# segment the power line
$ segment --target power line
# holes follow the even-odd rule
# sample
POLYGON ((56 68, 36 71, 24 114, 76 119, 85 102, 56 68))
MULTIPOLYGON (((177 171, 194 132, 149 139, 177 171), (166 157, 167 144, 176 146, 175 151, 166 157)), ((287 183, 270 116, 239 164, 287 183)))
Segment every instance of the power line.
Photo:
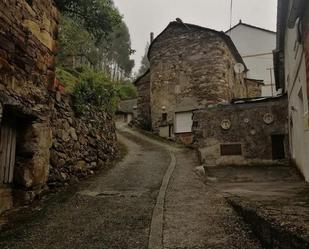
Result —
POLYGON ((233 11, 233 0, 231 0, 230 11, 230 31, 232 27, 232 23, 233 11))
POLYGON ((273 55, 273 53, 271 52, 267 53, 263 53, 257 54, 245 55, 241 56, 244 58, 251 57, 255 57, 267 55, 273 55))

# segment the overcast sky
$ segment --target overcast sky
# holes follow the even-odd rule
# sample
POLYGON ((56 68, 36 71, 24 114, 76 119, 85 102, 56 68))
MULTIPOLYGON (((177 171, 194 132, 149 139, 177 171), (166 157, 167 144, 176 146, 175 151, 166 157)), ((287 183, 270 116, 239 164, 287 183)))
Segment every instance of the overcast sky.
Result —
MULTIPOLYGON (((138 50, 133 57, 136 64, 135 71, 139 68, 141 58, 144 53, 146 44, 149 40, 150 32, 154 32, 156 36, 163 31, 170 21, 172 21, 179 17, 185 22, 195 24, 206 27, 215 29, 221 31, 226 31, 230 25, 230 6, 231 0, 143 0, 114 0, 115 4, 123 15, 125 21, 129 28, 132 42, 132 48, 138 50)), ((276 25, 277 0, 233 0, 233 25, 238 23, 240 18, 246 23, 275 31, 276 25)))

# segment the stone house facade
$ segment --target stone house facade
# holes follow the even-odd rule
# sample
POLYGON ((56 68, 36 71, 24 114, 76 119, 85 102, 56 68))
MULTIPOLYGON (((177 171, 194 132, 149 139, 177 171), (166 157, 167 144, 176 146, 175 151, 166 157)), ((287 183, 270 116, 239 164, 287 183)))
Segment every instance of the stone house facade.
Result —
POLYGON ((150 94, 151 118, 152 128, 154 132, 164 137, 182 140, 183 135, 186 144, 190 139, 192 120, 192 111, 198 108, 202 108, 210 104, 214 104, 223 102, 227 102, 236 97, 247 97, 246 87, 244 79, 246 71, 237 75, 234 70, 235 63, 244 63, 241 57, 229 36, 224 33, 190 24, 186 24, 178 22, 171 22, 163 32, 154 40, 150 46, 148 55, 150 63, 150 94), (177 120, 182 123, 177 125, 177 120), (177 131, 177 127, 182 127, 178 130, 177 131))
POLYGON ((0 84, 1 130, 0 181, 1 195, 0 212, 12 206, 13 202, 11 191, 11 184, 17 185, 20 190, 30 189, 36 192, 40 192, 48 179, 49 168, 50 148, 52 144, 52 133, 49 121, 50 109, 52 105, 47 89, 51 85, 55 75, 54 70, 55 51, 57 46, 58 12, 52 0, 40 1, 9 0, 0 2, 0 84))
POLYGON ((193 124, 194 144, 198 149, 201 161, 207 166, 237 165, 272 164, 275 162, 289 162, 284 160, 290 158, 289 148, 287 101, 287 95, 271 98, 261 98, 238 100, 226 105, 218 105, 202 110, 195 111, 193 117, 193 124))
POLYGON ((28 203, 48 189, 47 187, 60 186, 74 178, 86 176, 92 174, 94 170, 105 165, 105 163, 114 158, 117 152, 115 127, 112 115, 100 112, 94 108, 88 112, 88 117, 80 117, 75 114, 70 96, 63 96, 54 88, 55 76, 55 59, 57 48, 58 19, 59 15, 53 0, 34 1, 20 0, 0 1, 0 213, 16 205, 28 203))
POLYGON ((132 121, 133 123, 137 115, 137 99, 130 99, 128 100, 124 100, 119 102, 118 107, 116 113, 116 121, 122 123, 131 124, 132 121))
POLYGON ((135 80, 134 85, 136 86, 137 90, 137 111, 135 121, 136 125, 141 128, 150 131, 151 129, 151 116, 150 95, 150 70, 147 70, 144 74, 137 79, 135 80))

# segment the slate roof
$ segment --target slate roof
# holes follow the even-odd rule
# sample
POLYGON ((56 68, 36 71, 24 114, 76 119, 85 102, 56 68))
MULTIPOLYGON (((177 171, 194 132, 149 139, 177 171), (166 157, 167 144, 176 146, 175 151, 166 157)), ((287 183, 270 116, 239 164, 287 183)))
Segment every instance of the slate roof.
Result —
POLYGON ((264 80, 255 79, 249 78, 243 78, 246 80, 256 82, 256 83, 261 85, 265 85, 264 80))
POLYGON ((150 69, 148 69, 145 73, 138 77, 133 83, 135 85, 148 74, 150 73, 150 69))
POLYGON ((251 103, 266 102, 270 101, 279 100, 287 97, 287 95, 285 94, 281 94, 281 95, 270 97, 263 97, 245 98, 241 98, 233 99, 231 100, 231 104, 247 104, 251 103))
POLYGON ((130 100, 125 100, 120 102, 118 108, 117 113, 122 113, 133 114, 134 112, 134 110, 137 105, 137 99, 132 99, 130 100))
POLYGON ((186 112, 192 111, 195 110, 200 109, 200 107, 196 101, 191 98, 184 98, 180 103, 176 104, 175 113, 186 112))

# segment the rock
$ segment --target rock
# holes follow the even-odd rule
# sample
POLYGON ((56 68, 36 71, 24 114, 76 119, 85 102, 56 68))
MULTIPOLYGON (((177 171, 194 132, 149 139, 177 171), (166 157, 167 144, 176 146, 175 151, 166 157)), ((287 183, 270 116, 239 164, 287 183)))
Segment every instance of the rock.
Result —
POLYGON ((74 172, 81 172, 85 170, 87 165, 88 164, 84 161, 78 161, 74 167, 74 172))
POLYGON ((66 161, 64 159, 60 159, 58 162, 57 167, 63 167, 65 165, 66 161))
POLYGON ((78 140, 77 133, 76 135, 76 130, 74 128, 70 128, 70 134, 73 140, 76 141, 78 140))
POLYGON ((68 142, 70 140, 70 136, 68 132, 64 130, 61 130, 61 138, 64 142, 68 142))
POLYGON ((60 174, 63 181, 66 181, 68 179, 68 175, 62 172, 60 174))

